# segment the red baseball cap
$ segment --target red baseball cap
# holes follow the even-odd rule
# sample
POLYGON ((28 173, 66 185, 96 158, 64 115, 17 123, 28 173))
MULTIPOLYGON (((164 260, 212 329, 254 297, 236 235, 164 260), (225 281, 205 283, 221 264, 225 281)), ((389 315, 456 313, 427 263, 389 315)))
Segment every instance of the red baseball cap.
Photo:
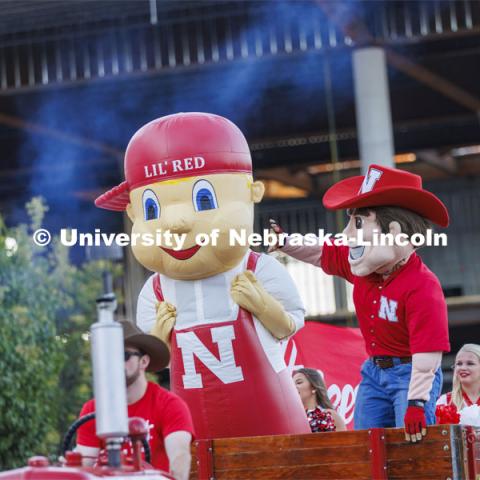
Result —
POLYGON ((129 191, 145 185, 178 178, 221 173, 252 173, 252 164, 250 151, 246 139, 238 127, 226 118, 208 113, 190 112, 170 115, 153 120, 139 129, 130 140, 125 155, 124 167, 126 180, 117 186, 98 197, 95 201, 96 206, 110 210, 123 211, 130 202, 129 191))
POLYGON ((447 227, 449 223, 449 217, 447 209, 440 199, 430 192, 423 189, 421 176, 397 169, 371 164, 366 176, 357 176, 345 179, 337 183, 328 189, 323 198, 323 203, 326 208, 332 210, 356 208, 379 206, 395 206, 408 209, 442 227, 447 227))

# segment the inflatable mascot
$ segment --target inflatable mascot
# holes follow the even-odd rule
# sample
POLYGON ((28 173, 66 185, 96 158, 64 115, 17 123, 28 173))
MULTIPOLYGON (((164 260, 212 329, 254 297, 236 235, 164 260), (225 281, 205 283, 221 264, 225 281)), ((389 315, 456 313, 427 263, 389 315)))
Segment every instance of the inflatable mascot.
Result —
POLYGON ((125 210, 132 221, 132 249, 137 260, 154 274, 145 283, 138 300, 137 323, 145 331, 149 331, 169 344, 171 351, 171 389, 186 401, 192 413, 197 438, 213 438, 310 432, 306 416, 284 360, 281 342, 304 325, 304 309, 295 286, 283 266, 272 257, 252 252, 239 236, 251 234, 253 229, 253 204, 261 201, 264 191, 262 182, 253 182, 251 156, 245 137, 235 125, 224 117, 203 113, 181 113, 156 119, 141 128, 131 139, 125 154, 125 182, 96 199, 98 207, 120 211, 125 210), (172 244, 147 246, 142 242, 133 243, 135 236, 160 233, 171 235, 172 244))
MULTIPOLYGON (((435 423, 435 404, 441 389, 442 379, 440 366, 442 353, 450 350, 446 304, 440 283, 415 252, 411 239, 415 234, 427 237, 430 221, 446 228, 449 222, 447 209, 437 197, 422 188, 422 177, 400 170, 371 164, 367 175, 348 178, 332 186, 323 197, 324 206, 330 210, 346 209, 350 220, 343 233, 348 240, 348 245, 325 244, 321 247, 287 240, 281 251, 300 260, 319 266, 328 274, 340 276, 354 285, 353 295, 356 312, 369 357, 362 367, 362 377, 355 404, 354 422, 356 429, 405 426, 406 439, 414 442, 426 435, 426 425, 435 423), (381 242, 381 234, 391 234, 398 242, 381 242)), ((272 227, 277 234, 282 233, 281 227, 272 220, 272 227)))

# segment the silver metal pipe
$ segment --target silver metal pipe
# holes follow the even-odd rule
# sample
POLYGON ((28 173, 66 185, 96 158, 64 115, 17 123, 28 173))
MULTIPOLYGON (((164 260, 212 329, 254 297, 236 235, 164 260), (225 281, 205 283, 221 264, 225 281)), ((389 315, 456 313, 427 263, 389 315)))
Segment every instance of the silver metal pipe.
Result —
MULTIPOLYGON (((98 437, 109 441, 113 444, 118 443, 118 439, 128 434, 128 423, 125 374, 124 369, 124 342, 122 326, 114 320, 114 312, 116 308, 116 302, 114 293, 106 293, 97 300, 97 311, 98 321, 91 328, 91 346, 96 414, 96 433, 98 437)), ((111 290, 107 284, 106 289, 111 290)))

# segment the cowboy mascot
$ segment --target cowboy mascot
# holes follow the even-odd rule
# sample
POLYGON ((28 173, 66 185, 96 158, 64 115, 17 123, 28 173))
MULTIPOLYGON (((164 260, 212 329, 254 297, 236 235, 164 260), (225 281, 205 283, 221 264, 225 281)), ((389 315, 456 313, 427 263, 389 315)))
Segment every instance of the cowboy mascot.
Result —
POLYGON ((192 413, 197 438, 213 438, 310 432, 302 405, 284 361, 282 342, 303 326, 304 309, 295 286, 283 266, 273 258, 252 252, 247 245, 232 239, 232 231, 248 236, 253 230, 253 205, 261 201, 264 191, 263 183, 253 181, 251 156, 245 137, 235 125, 223 117, 204 113, 181 113, 156 119, 141 128, 130 141, 125 156, 125 182, 96 199, 96 206, 113 210, 125 210, 133 223, 132 238, 167 232, 177 240, 175 244, 146 245, 141 242, 132 243, 133 253, 139 262, 154 273, 146 282, 139 296, 136 321, 140 327, 165 341, 171 348, 171 389, 186 401, 192 413))
MULTIPOLYGON (((426 235, 431 222, 446 228, 449 221, 447 209, 437 197, 422 188, 422 177, 400 170, 371 164, 367 175, 352 177, 341 181, 331 187, 324 196, 323 205, 330 210, 346 209, 349 221, 343 233, 348 245, 340 245, 336 242, 327 242, 321 247, 307 245, 287 239, 281 251, 298 259, 321 267, 326 273, 341 277, 353 284, 353 296, 357 317, 369 357, 362 366, 362 378, 356 399, 354 421, 356 429, 404 426, 407 441, 419 441, 426 433, 426 425, 435 423, 435 403, 440 393, 442 382, 440 365, 443 352, 450 351, 446 304, 439 280, 424 264, 412 244, 413 236, 426 235), (382 241, 381 234, 387 234, 396 241, 382 241)), ((281 227, 272 221, 273 230, 281 234, 281 227)))

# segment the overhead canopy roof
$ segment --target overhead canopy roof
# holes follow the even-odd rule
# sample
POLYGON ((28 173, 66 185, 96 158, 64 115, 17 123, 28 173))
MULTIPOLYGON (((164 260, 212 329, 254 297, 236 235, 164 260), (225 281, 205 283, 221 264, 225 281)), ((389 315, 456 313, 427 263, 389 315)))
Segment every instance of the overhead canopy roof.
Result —
MULTIPOLYGON (((244 130, 251 145, 257 170, 280 168, 280 177, 306 175, 312 188, 311 177, 329 170, 331 143, 336 140, 341 161, 354 161, 358 158, 351 63, 351 49, 376 43, 387 47, 396 152, 414 153, 421 164, 428 165, 427 173, 459 174, 464 164, 451 156, 452 147, 476 144, 479 138, 480 84, 480 5, 474 1, 372 2, 280 1, 276 2, 182 1, 82 1, 6 0, 0 10, 0 144, 0 201, 10 198, 13 191, 24 190, 26 195, 47 190, 58 196, 61 179, 73 182, 62 187, 89 201, 95 193, 121 180, 120 158, 131 134, 141 125, 154 117, 182 110, 204 110, 226 115, 244 130), (335 125, 327 118, 326 97, 331 96, 335 110, 335 125), (331 74, 331 88, 324 77, 328 67, 331 74)), ((466 164, 466 172, 476 172, 477 161, 466 164)))

